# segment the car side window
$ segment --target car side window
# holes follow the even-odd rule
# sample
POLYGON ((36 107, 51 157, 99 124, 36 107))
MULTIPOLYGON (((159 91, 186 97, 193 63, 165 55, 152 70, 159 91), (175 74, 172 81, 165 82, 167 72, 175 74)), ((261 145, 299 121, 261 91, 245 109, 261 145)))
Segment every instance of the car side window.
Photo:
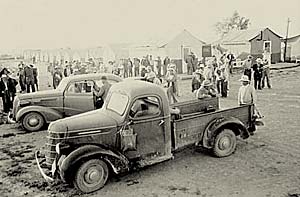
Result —
POLYGON ((91 81, 78 81, 76 82, 72 82, 69 86, 67 90, 67 93, 76 94, 81 94, 90 93, 92 92, 93 82, 91 81))
POLYGON ((134 102, 132 106, 129 114, 131 118, 147 118, 155 116, 158 116, 161 112, 160 102, 158 98, 153 96, 148 96, 150 97, 143 97, 136 100, 134 102))

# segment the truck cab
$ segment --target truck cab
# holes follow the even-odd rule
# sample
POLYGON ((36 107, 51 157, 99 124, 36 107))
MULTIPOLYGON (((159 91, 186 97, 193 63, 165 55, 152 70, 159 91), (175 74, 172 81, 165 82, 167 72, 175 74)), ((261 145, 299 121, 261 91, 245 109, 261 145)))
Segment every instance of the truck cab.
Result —
POLYGON ((223 157, 231 155, 236 149, 236 136, 240 136, 245 139, 249 137, 249 131, 255 131, 252 105, 243 106, 224 110, 219 110, 218 98, 195 100, 169 105, 165 90, 159 86, 151 83, 140 81, 127 81, 118 83, 112 86, 102 109, 96 110, 55 121, 50 124, 48 130, 48 141, 46 145, 46 163, 51 169, 51 176, 47 175, 40 165, 38 152, 36 152, 36 158, 39 169, 45 179, 51 181, 58 175, 62 180, 72 183, 80 190, 85 193, 93 192, 103 187, 111 173, 118 174, 129 171, 134 168, 146 166, 171 159, 174 152, 191 145, 202 146, 213 150, 214 156, 223 157))

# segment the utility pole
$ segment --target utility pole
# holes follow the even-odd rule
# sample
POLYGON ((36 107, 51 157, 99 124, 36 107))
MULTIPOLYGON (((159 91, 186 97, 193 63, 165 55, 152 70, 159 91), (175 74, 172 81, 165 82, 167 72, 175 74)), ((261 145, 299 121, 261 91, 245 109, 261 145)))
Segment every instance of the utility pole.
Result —
POLYGON ((285 42, 284 55, 284 62, 288 61, 287 60, 287 42, 288 38, 289 24, 291 21, 288 17, 287 25, 287 29, 285 42))

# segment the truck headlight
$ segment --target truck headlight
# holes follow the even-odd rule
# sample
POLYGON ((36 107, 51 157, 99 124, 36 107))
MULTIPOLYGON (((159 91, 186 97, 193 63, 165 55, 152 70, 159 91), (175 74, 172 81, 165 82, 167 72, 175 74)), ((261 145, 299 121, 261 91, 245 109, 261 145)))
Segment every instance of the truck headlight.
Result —
POLYGON ((55 150, 58 155, 60 154, 60 143, 57 143, 55 147, 55 150))

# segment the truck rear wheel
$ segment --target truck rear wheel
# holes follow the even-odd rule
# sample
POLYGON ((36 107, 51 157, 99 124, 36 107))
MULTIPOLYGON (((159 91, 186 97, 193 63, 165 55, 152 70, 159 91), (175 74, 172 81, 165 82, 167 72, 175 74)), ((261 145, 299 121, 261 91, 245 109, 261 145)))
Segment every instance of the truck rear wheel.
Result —
POLYGON ((220 157, 225 157, 230 155, 235 151, 236 147, 236 136, 234 132, 232 130, 228 129, 223 129, 216 137, 214 142, 213 153, 215 156, 220 157))
POLYGON ((34 112, 28 112, 22 119, 22 124, 23 128, 27 131, 34 132, 34 131, 38 131, 44 126, 45 122, 43 117, 40 113, 34 112))
POLYGON ((104 161, 97 159, 92 159, 88 161, 83 163, 78 169, 75 175, 73 182, 76 188, 77 188, 84 193, 89 193, 98 190, 104 186, 107 181, 109 174, 109 170, 107 165, 104 161))

